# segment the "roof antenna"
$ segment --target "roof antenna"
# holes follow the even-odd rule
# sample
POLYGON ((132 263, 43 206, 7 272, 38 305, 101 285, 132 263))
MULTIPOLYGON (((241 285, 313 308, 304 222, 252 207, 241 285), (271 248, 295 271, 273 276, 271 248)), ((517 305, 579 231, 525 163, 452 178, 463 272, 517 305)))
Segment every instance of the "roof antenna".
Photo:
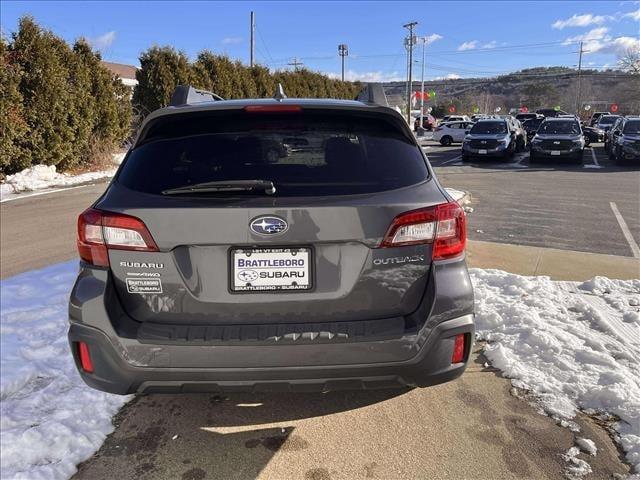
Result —
POLYGON ((285 93, 281 83, 278 83, 273 98, 279 101, 281 101, 286 98, 288 97, 285 93))

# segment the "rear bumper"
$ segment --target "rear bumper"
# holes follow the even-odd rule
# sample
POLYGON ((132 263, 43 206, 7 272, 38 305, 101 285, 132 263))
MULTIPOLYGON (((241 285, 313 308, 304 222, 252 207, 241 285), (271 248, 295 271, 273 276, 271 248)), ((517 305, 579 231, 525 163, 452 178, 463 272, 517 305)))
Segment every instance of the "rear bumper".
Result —
MULTIPOLYGON (((210 364, 212 346, 191 347, 190 354, 200 358, 193 359, 195 364, 203 365, 203 368, 188 368, 136 366, 126 361, 107 335, 98 329, 82 324, 72 323, 68 334, 76 364, 80 366, 74 343, 81 341, 88 345, 94 368, 94 374, 88 374, 79 369, 82 378, 90 387, 116 394, 176 392, 273 391, 325 391, 345 389, 365 389, 410 386, 425 387, 453 380, 462 374, 466 367, 474 336, 473 314, 468 314, 441 322, 432 329, 415 356, 406 361, 396 362, 317 366, 298 366, 255 368, 227 368, 205 367, 210 364), (459 334, 466 334, 464 362, 451 364, 454 345, 454 337, 459 334)), ((239 358, 245 355, 250 346, 227 347, 227 354, 239 358)), ((140 348, 153 355, 154 345, 140 344, 140 348)), ((288 347, 283 345, 270 348, 281 349, 284 355, 288 347)))

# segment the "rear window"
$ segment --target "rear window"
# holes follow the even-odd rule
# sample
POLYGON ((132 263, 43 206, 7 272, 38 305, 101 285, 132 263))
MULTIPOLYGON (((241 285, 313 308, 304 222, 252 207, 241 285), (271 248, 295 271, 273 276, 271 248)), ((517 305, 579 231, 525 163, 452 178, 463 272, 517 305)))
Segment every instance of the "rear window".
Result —
MULTIPOLYGON (((428 169, 420 151, 393 121, 376 118, 345 114, 336 115, 315 113, 282 114, 223 113, 168 117, 156 126, 151 126, 143 143, 130 153, 116 180, 128 188, 146 193, 159 194, 165 190, 207 182, 260 179, 273 182, 276 188, 276 196, 340 195, 370 193, 395 189, 419 183, 428 178, 428 169)), ((227 192, 206 195, 231 195, 227 192)), ((255 195, 260 193, 253 192, 239 195, 255 195)))
POLYGON ((616 116, 602 116, 598 121, 599 124, 613 124, 618 117, 616 116))
POLYGON ((640 120, 634 120, 632 121, 627 121, 624 127, 623 132, 625 134, 640 134, 640 120))
POLYGON ((574 121, 547 121, 542 123, 538 130, 537 134, 580 134, 580 128, 578 123, 574 121))
POLYGON ((502 134, 507 133, 507 129, 505 121, 500 121, 490 122, 484 121, 476 123, 471 129, 470 132, 472 134, 502 134))

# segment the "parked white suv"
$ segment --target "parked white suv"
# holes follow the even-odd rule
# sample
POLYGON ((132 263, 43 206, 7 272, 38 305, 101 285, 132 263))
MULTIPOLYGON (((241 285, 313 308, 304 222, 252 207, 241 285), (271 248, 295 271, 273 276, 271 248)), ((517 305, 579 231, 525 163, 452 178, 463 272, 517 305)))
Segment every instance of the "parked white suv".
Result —
POLYGON ((433 140, 441 143, 441 145, 446 146, 450 145, 455 142, 458 143, 462 143, 467 133, 474 123, 470 121, 455 121, 442 124, 435 129, 433 135, 433 140))

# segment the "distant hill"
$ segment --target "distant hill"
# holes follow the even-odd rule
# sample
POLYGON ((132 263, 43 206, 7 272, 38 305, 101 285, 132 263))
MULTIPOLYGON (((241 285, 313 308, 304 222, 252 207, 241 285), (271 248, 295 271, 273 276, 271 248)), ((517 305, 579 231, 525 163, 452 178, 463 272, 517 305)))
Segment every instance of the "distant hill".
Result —
MULTIPOLYGON (((578 86, 578 70, 566 67, 538 67, 489 78, 473 78, 445 79, 425 82, 425 92, 435 91, 435 96, 424 103, 436 110, 443 110, 454 104, 458 113, 473 113, 476 109, 483 113, 493 113, 497 107, 501 107, 501 113, 508 112, 510 108, 525 106, 531 111, 537 108, 560 106, 563 110, 576 113, 578 86)), ((606 109, 613 103, 619 104, 621 113, 640 113, 640 76, 628 74, 618 70, 610 70, 602 71, 583 69, 580 76, 581 90, 581 105, 579 109, 583 115, 588 114, 584 107, 588 102, 591 106, 591 111, 606 109)), ((406 96, 406 82, 389 82, 384 85, 390 103, 403 103, 406 96)), ((414 79, 412 91, 419 91, 422 84, 414 79)))

